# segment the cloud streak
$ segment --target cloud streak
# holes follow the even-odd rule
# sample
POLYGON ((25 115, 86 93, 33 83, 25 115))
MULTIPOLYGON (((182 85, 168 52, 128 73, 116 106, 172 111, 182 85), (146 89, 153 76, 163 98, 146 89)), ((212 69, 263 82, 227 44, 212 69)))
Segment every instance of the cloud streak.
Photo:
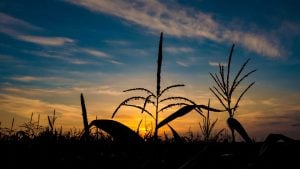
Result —
POLYGON ((69 38, 63 37, 49 37, 39 36, 23 35, 19 35, 21 36, 17 36, 17 39, 27 42, 28 42, 40 45, 51 46, 61 46, 70 43, 74 43, 74 40, 69 38))
POLYGON ((227 66, 227 63, 221 63, 217 62, 209 61, 209 65, 212 66, 216 67, 217 66, 218 67, 220 65, 227 66))
POLYGON ((37 26, 31 24, 27 22, 9 15, 0 12, 0 33, 3 33, 8 35, 16 39, 27 42, 45 46, 61 46, 69 43, 73 43, 75 42, 73 39, 64 37, 56 37, 40 36, 36 36, 28 35, 27 31, 39 31, 43 30, 43 29, 37 26))
POLYGON ((110 57, 107 53, 97 50, 84 48, 81 50, 89 54, 90 55, 101 58, 110 58, 110 57))
POLYGON ((27 22, 13 17, 4 13, 0 12, 0 32, 3 33, 7 34, 11 36, 16 36, 22 34, 21 30, 41 30, 43 29, 39 27, 31 24, 27 22), (20 29, 21 28, 23 29, 20 29))
POLYGON ((166 51, 173 54, 186 53, 190 53, 194 51, 192 48, 188 47, 166 47, 165 50, 166 51))
POLYGON ((273 58, 281 57, 284 53, 280 47, 280 43, 275 39, 270 38, 270 36, 260 33, 241 30, 233 30, 227 27, 226 25, 216 21, 211 14, 205 13, 201 11, 196 11, 190 8, 183 8, 176 4, 168 5, 156 0, 144 1, 114 0, 109 1, 103 0, 96 1, 94 0, 76 0, 72 1, 68 0, 68 2, 84 7, 92 11, 97 12, 104 13, 119 17, 133 23, 147 28, 152 31, 162 31, 170 35, 179 37, 202 38, 218 42, 225 42, 227 41, 240 44, 247 49, 260 55, 261 55, 273 58))

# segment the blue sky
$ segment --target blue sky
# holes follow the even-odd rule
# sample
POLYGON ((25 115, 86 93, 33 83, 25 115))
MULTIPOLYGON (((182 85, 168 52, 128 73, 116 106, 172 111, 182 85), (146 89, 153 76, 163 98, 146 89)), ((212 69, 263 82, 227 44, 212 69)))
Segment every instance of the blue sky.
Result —
MULTIPOLYGON (((0 108, 0 117, 3 126, 8 126, 13 116, 19 125, 25 122, 30 117, 31 111, 45 119, 55 108, 59 115, 58 124, 66 128, 81 127, 79 96, 82 91, 86 95, 89 118, 110 118, 111 114, 120 102, 130 95, 121 92, 127 88, 140 87, 154 89, 155 85, 156 61, 159 33, 164 32, 162 85, 181 83, 185 84, 185 88, 174 90, 176 94, 188 97, 200 104, 206 104, 210 97, 215 107, 221 107, 208 89, 214 84, 208 73, 217 71, 216 63, 225 63, 232 43, 236 44, 233 60, 233 69, 237 70, 247 58, 251 58, 248 70, 259 69, 243 85, 255 81, 255 86, 251 89, 242 102, 236 117, 246 126, 253 137, 264 138, 269 132, 279 132, 299 139, 300 123, 300 81, 299 77, 300 69, 299 45, 300 41, 300 2, 290 0, 266 2, 256 1, 236 1, 196 0, 160 1, 156 0, 144 1, 128 1, 114 0, 110 1, 78 0, 47 0, 43 1, 33 0, 20 1, 14 0, 5 0, 0 2, 0 108)), ((173 125, 183 133, 191 129, 197 133, 201 119, 196 113, 178 120, 173 125)), ((141 117, 137 111, 123 108, 116 119, 134 128, 141 117)), ((217 114, 219 128, 226 127, 226 114, 217 114)))

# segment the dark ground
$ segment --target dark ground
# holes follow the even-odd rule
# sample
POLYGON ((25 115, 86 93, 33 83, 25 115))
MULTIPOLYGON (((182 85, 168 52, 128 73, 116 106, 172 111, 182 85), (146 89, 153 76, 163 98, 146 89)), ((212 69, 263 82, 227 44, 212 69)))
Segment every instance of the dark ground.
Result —
POLYGON ((276 143, 268 147, 268 148, 262 156, 258 156, 263 143, 245 144, 247 143, 192 143, 178 144, 172 143, 129 145, 93 142, 91 143, 84 143, 80 141, 68 142, 35 142, 25 143, 1 141, 0 146, 1 158, 1 168, 28 168, 32 169, 37 168, 72 168, 97 169, 116 168, 147 169, 170 169, 187 168, 191 169, 195 168, 204 169, 224 169, 228 168, 233 169, 275 168, 300 168, 300 142, 288 143, 276 143))

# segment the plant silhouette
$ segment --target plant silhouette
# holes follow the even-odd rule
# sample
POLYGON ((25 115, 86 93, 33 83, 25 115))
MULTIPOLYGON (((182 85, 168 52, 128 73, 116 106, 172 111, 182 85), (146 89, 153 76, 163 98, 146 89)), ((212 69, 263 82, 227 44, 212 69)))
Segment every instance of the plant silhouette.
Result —
MULTIPOLYGON (((213 136, 213 131, 218 120, 217 118, 215 121, 211 122, 210 117, 210 111, 208 108, 207 113, 207 114, 205 118, 203 118, 203 124, 199 123, 200 130, 204 138, 204 141, 217 141, 219 137, 224 130, 224 128, 220 130, 214 135, 213 136)), ((208 102, 208 107, 210 107, 210 99, 208 102)))
POLYGON ((227 111, 229 115, 227 122, 232 134, 232 141, 235 142, 235 137, 234 132, 235 130, 239 132, 242 137, 248 142, 249 141, 249 137, 247 133, 243 127, 234 117, 240 101, 244 95, 255 83, 255 82, 250 83, 240 94, 236 102, 233 105, 233 100, 232 98, 234 93, 243 80, 256 71, 256 69, 248 72, 246 73, 242 76, 244 70, 250 59, 247 59, 241 67, 238 72, 235 76, 232 82, 229 81, 231 81, 230 76, 231 72, 231 61, 235 45, 233 44, 231 48, 230 53, 228 58, 227 69, 227 73, 225 73, 225 70, 224 65, 219 64, 219 74, 215 73, 215 74, 210 73, 210 74, 214 81, 216 85, 211 88, 209 88, 212 93, 213 93, 222 105, 227 111))
MULTIPOLYGON (((176 84, 168 86, 161 90, 161 71, 163 56, 162 47, 163 49, 163 33, 161 33, 160 36, 158 53, 157 66, 156 92, 153 92, 145 88, 132 88, 124 91, 124 92, 139 91, 145 92, 147 96, 135 96, 125 99, 115 110, 112 115, 112 118, 114 118, 119 109, 123 106, 127 106, 136 108, 142 111, 140 113, 146 113, 155 121, 154 132, 154 140, 157 140, 158 136, 158 129, 167 124, 175 119, 184 115, 188 113, 193 110, 196 110, 202 117, 203 116, 201 108, 208 109, 208 107, 203 105, 198 105, 193 101, 185 97, 175 96, 177 97, 172 97, 162 98, 163 94, 164 94, 171 89, 185 86, 182 84, 176 84), (175 106, 185 106, 180 109, 172 114, 168 117, 159 123, 159 113, 175 106), (155 111, 156 112, 152 113, 146 109, 147 104, 151 104, 151 105, 155 106, 155 111), (141 106, 134 104, 130 104, 128 103, 135 100, 141 100, 145 103, 141 106), (161 104, 168 101, 175 101, 175 103, 168 104, 160 109, 161 104)), ((176 132, 170 125, 168 125, 174 136, 178 134, 173 133, 176 132)), ((141 120, 139 124, 141 124, 141 120)), ((215 109, 210 109, 213 110, 215 109)))

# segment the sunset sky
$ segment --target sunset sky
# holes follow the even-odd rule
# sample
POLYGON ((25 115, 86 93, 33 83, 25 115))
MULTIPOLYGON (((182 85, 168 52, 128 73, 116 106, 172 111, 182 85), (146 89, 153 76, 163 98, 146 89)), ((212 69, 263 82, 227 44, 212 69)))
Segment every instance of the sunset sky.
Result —
MULTIPOLYGON (((258 140, 264 139, 269 133, 281 133, 300 140, 300 2, 293 0, 256 1, 246 1, 230 0, 226 1, 210 0, 168 0, 164 1, 152 0, 147 1, 113 0, 1 0, 0 5, 0 115, 1 127, 10 127, 13 116, 16 128, 29 121, 32 111, 34 122, 40 113, 42 125, 47 126, 47 115, 52 115, 54 108, 58 117, 56 127, 63 126, 64 130, 82 127, 80 100, 80 92, 85 95, 89 121, 97 118, 109 119, 117 106, 127 97, 145 94, 139 92, 123 93, 127 88, 143 87, 155 91, 156 83, 156 68, 157 52, 160 32, 164 32, 162 79, 162 87, 174 84, 186 84, 184 87, 168 92, 166 96, 182 96, 187 97, 199 104, 207 104, 210 98, 212 107, 223 108, 209 90, 214 83, 208 72, 218 72, 218 63, 225 64, 232 44, 236 44, 232 64, 234 74, 247 58, 252 58, 245 71, 258 70, 244 81, 241 88, 254 81, 255 85, 250 89, 241 102, 236 117, 245 127, 250 136, 258 140)), ((151 118, 141 114, 138 110, 123 107, 114 118, 135 130, 142 117, 146 123, 141 124, 142 129, 151 127, 151 118)), ((174 121, 170 124, 183 135, 190 130, 195 133, 199 132, 199 122, 202 123, 202 117, 195 112, 174 121)), ((225 128, 227 116, 226 112, 213 114, 213 119, 218 118, 217 129, 225 128)), ((176 110, 161 113, 160 120, 176 110)), ((167 128, 162 128, 161 132, 169 132, 167 128)))

